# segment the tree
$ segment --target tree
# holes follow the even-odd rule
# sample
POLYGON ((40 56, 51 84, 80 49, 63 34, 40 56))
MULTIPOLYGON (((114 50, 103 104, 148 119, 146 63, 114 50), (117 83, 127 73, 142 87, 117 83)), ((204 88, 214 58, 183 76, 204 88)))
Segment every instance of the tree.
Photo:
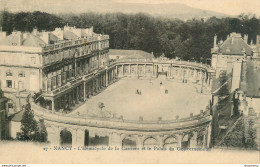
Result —
POLYGON ((25 106, 24 111, 21 122, 21 127, 22 135, 29 137, 31 141, 46 142, 47 140, 47 131, 43 121, 42 119, 39 124, 37 122, 34 117, 33 111, 31 110, 31 106, 28 100, 27 99, 27 103, 25 106))
POLYGON ((30 103, 27 103, 25 106, 24 110, 25 110, 22 117, 21 124, 21 128, 22 134, 29 137, 33 134, 34 134, 39 131, 38 130, 37 122, 34 117, 33 112, 32 112, 30 103))
POLYGON ((102 110, 105 106, 103 102, 99 102, 98 106, 101 110, 102 112, 102 110))

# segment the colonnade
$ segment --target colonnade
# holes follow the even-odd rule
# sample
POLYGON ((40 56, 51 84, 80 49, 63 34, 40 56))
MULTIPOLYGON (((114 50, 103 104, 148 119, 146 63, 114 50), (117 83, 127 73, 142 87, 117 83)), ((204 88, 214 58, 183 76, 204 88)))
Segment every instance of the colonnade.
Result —
POLYGON ((194 148, 208 148, 210 143, 211 135, 211 124, 204 125, 196 128, 190 128, 177 131, 157 132, 147 132, 131 131, 99 128, 95 127, 69 126, 62 124, 54 123, 49 121, 45 122, 47 127, 48 137, 48 141, 55 145, 62 145, 64 144, 76 146, 94 146, 96 145, 90 142, 96 139, 104 139, 98 144, 105 146, 131 147, 143 147, 147 146, 151 147, 155 146, 163 148, 171 147, 194 148), (70 135, 64 136, 68 138, 66 140, 62 134, 65 132, 70 135), (67 141, 67 143, 63 143, 63 141, 67 141))

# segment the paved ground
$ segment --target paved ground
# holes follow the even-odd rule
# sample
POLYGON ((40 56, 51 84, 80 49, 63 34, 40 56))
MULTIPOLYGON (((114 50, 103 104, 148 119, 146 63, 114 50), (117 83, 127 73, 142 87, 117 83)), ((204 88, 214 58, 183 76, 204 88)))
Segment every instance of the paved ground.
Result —
POLYGON ((196 88, 187 84, 180 83, 173 80, 166 80, 165 78, 151 79, 142 79, 124 78, 115 83, 111 85, 101 93, 96 96, 92 97, 83 105, 71 113, 70 115, 75 115, 79 112, 81 116, 89 115, 94 116, 102 116, 111 114, 116 114, 117 117, 123 115, 124 119, 131 120, 138 120, 140 115, 145 120, 157 120, 159 116, 164 120, 176 119, 175 118, 177 114, 181 118, 190 116, 191 111, 194 115, 200 113, 201 108, 204 110, 210 99, 210 95, 206 95, 196 92, 196 88), (100 102, 104 103, 105 107, 101 110, 98 106, 100 102), (136 94, 137 89, 141 91, 141 95, 136 94), (168 94, 165 94, 165 89, 168 89, 168 94), (162 82, 162 85, 159 83, 162 82))

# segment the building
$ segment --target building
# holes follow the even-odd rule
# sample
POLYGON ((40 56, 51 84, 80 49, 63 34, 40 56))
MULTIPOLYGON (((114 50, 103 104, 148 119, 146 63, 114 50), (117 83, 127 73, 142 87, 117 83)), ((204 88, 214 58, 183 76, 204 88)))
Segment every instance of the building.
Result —
POLYGON ((118 118, 108 118, 104 119, 97 117, 89 117, 78 114, 76 117, 67 115, 90 97, 100 92, 106 87, 118 79, 125 77, 150 78, 161 77, 197 84, 208 89, 210 85, 212 69, 209 66, 199 63, 165 59, 154 59, 152 54, 141 51, 111 51, 114 56, 114 60, 109 61, 109 35, 94 34, 93 28, 80 29, 73 27, 66 26, 63 28, 57 28, 51 32, 38 32, 36 29, 31 33, 14 32, 7 36, 5 32, 1 32, 0 52, 1 60, 0 58, 1 83, 4 91, 9 99, 8 104, 9 114, 13 110, 14 114, 10 116, 10 136, 15 138, 19 132, 23 106, 26 104, 26 98, 32 95, 30 102, 36 119, 43 120, 48 134, 48 141, 54 144, 62 144, 83 145, 88 146, 89 140, 98 140, 102 138, 106 141, 106 145, 122 145, 127 144, 130 140, 134 142, 136 146, 144 146, 151 145, 163 147, 168 145, 183 147, 209 147, 210 143, 211 129, 211 119, 209 107, 206 107, 205 111, 200 110, 196 116, 192 114, 187 118, 162 121, 161 119, 148 122, 140 120, 126 120, 122 117, 118 118))
MULTIPOLYGON (((259 52, 256 46, 251 41, 251 44, 248 44, 248 35, 244 35, 244 37, 240 36, 242 35, 234 32, 229 34, 224 42, 221 40, 218 44, 217 41, 217 37, 215 34, 214 39, 214 45, 212 49, 211 50, 212 56, 211 65, 216 71, 216 77, 219 77, 220 74, 225 73, 232 72, 230 71, 234 63, 232 62, 245 60, 247 58, 258 58, 259 54, 259 52)), ((257 35, 257 42, 259 38, 257 35)))
MULTIPOLYGON (((57 28, 51 32, 38 32, 35 28, 32 33, 14 32, 8 36, 5 31, 0 33, 0 75, 2 88, 6 95, 10 100, 8 103, 8 107, 10 114, 15 113, 22 110, 26 97, 31 93, 41 92, 41 96, 44 96, 44 102, 41 98, 41 102, 44 107, 54 110, 64 109, 65 103, 66 103, 68 109, 80 100, 84 100, 82 92, 84 88, 82 78, 84 75, 104 67, 108 64, 109 35, 104 35, 93 33, 93 27, 89 28, 81 29, 74 27, 64 26, 64 28, 57 28)), ((90 82, 92 83, 101 82, 101 76, 98 76, 98 79, 90 82)), ((103 79, 105 78, 106 72, 104 71, 102 75, 103 79)))
POLYGON ((0 140, 6 139, 8 137, 7 132, 8 134, 8 125, 7 116, 7 112, 6 107, 7 109, 7 103, 8 99, 7 98, 3 96, 3 92, 0 89, 0 140))

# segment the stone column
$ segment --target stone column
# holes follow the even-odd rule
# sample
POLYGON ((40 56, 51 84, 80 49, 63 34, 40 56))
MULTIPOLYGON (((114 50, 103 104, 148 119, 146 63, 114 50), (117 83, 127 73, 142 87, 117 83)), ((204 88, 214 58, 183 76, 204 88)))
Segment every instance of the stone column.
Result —
POLYGON ((212 127, 211 123, 210 123, 207 129, 207 145, 205 145, 209 148, 210 147, 211 139, 211 125, 212 127))
POLYGON ((77 129, 76 132, 76 140, 75 144, 78 146, 84 146, 85 142, 85 131, 82 129, 77 129))
POLYGON ((75 75, 75 79, 77 75, 77 64, 76 59, 74 65, 75 63, 75 73, 74 71, 75 75))
POLYGON ((140 148, 143 147, 143 136, 142 135, 138 135, 137 138, 136 144, 138 148, 139 146, 140 148))
POLYGON ((84 80, 83 84, 84 88, 83 92, 84 90, 83 94, 84 94, 83 100, 84 99, 85 102, 86 100, 86 84, 84 80))
POLYGON ((77 144, 77 133, 75 129, 67 129, 71 132, 72 136, 72 146, 76 146, 77 144))
POLYGON ((108 70, 106 70, 106 75, 105 73, 106 77, 106 88, 108 85, 108 70))
POLYGON ((109 133, 109 146, 113 146, 112 139, 113 133, 109 133))
POLYGON ((177 147, 181 147, 182 143, 182 136, 183 138, 182 134, 179 134, 178 137, 178 142, 177 147))
POLYGON ((136 70, 136 76, 140 75, 139 74, 138 64, 137 63, 136 70))
POLYGON ((54 98, 51 99, 52 105, 52 109, 51 109, 53 113, 55 111, 54 104, 54 98))
POLYGON ((50 127, 50 126, 48 127, 47 125, 46 129, 48 134, 47 139, 51 144, 52 145, 60 145, 60 133, 59 128, 54 126, 50 127))
POLYGON ((122 63, 122 78, 124 75, 124 65, 122 63))
POLYGON ((118 66, 116 66, 116 73, 115 73, 117 77, 118 73, 118 66))
POLYGON ((206 137, 206 129, 203 133, 203 148, 206 148, 207 147, 207 143, 205 142, 207 142, 206 137))
POLYGON ((158 140, 159 146, 160 147, 162 148, 164 144, 163 139, 164 136, 162 135, 161 134, 158 138, 159 142, 158 140))
POLYGON ((144 64, 144 75, 146 78, 146 64, 144 64))
POLYGON ((129 71, 129 76, 131 76, 131 65, 129 63, 129 70, 128 73, 129 71))
POLYGON ((111 145, 120 147, 121 149, 122 143, 121 134, 117 133, 112 133, 111 140, 111 145))
POLYGON ((192 138, 190 140, 190 147, 192 148, 196 148, 197 146, 197 132, 194 131, 193 134, 192 138))
POLYGON ((45 82, 45 90, 48 91, 48 79, 46 75, 45 82))
POLYGON ((153 66, 152 76, 155 76, 155 71, 154 73, 155 67, 154 63, 152 66, 153 66))

